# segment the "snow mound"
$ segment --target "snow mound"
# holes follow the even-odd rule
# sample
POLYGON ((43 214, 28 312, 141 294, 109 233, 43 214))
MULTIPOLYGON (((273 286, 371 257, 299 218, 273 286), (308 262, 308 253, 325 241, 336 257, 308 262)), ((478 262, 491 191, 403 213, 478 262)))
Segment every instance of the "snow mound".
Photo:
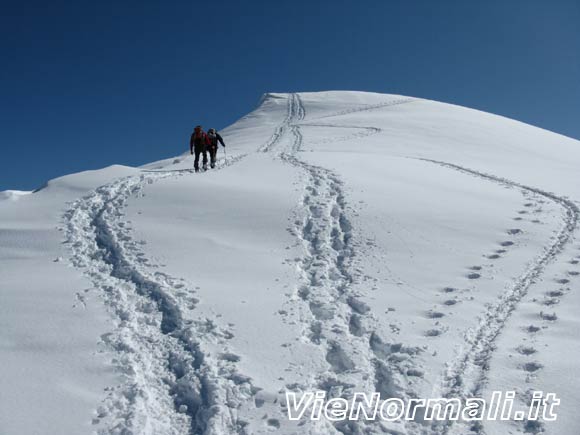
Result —
POLYGON ((32 191, 9 190, 8 190, 4 191, 0 191, 0 201, 3 200, 7 200, 16 201, 22 197, 30 194, 32 191))

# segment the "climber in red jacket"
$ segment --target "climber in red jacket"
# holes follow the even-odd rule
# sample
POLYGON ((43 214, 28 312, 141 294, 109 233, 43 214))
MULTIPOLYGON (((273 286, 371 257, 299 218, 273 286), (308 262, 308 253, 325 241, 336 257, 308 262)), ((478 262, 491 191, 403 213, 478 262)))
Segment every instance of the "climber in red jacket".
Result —
POLYGON ((195 151, 194 169, 197 173, 199 170, 199 160, 200 154, 203 154, 203 171, 207 170, 207 162, 208 164, 207 151, 211 144, 210 140, 206 133, 203 131, 202 126, 199 125, 195 127, 194 131, 191 136, 190 141, 190 153, 193 155, 195 151))

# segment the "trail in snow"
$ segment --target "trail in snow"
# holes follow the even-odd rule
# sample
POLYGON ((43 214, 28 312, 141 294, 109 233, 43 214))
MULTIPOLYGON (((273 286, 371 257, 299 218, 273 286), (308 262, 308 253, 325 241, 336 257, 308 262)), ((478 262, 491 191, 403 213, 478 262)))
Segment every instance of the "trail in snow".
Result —
POLYGON ((301 123, 299 127, 326 127, 340 129, 344 129, 359 130, 357 132, 342 136, 338 137, 334 137, 326 138, 314 141, 309 141, 308 144, 321 144, 360 139, 377 134, 382 132, 381 128, 374 127, 360 126, 348 125, 326 124, 305 123, 301 123))
POLYGON ((329 114, 313 118, 311 120, 328 118, 332 117, 336 117, 340 116, 359 112, 368 111, 404 104, 421 100, 417 98, 401 98, 396 100, 392 100, 380 103, 369 105, 364 105, 359 107, 355 107, 346 109, 329 114))
MULTIPOLYGON (((405 398, 413 395, 406 385, 407 376, 422 376, 422 371, 417 369, 411 357, 421 352, 419 348, 406 346, 400 343, 387 343, 376 328, 376 321, 369 306, 362 301, 353 286, 359 277, 354 264, 356 254, 353 229, 349 219, 343 183, 333 171, 307 163, 297 157, 303 141, 300 122, 304 119, 305 110, 298 94, 292 94, 288 101, 290 116, 283 131, 292 133, 292 140, 289 148, 280 153, 281 159, 305 172, 307 176, 306 184, 294 228, 294 233, 302 244, 304 253, 298 264, 300 280, 297 290, 296 299, 302 302, 303 337, 314 344, 322 347, 330 370, 317 374, 311 385, 298 386, 299 390, 323 389, 334 397, 350 398, 354 392, 367 391, 377 391, 384 397, 398 397, 405 398)), ((367 423, 347 421, 335 424, 336 429, 345 433, 362 430, 367 423)), ((362 127, 376 134, 381 129, 362 127)), ((401 424, 393 423, 395 430, 401 430, 401 424)), ((280 135, 273 145, 282 140, 280 135)))
POLYGON ((224 349, 223 355, 227 355, 228 341, 233 335, 228 328, 221 327, 215 319, 199 319, 194 312, 197 301, 193 287, 183 280, 169 276, 146 258, 140 247, 144 243, 133 239, 129 221, 125 221, 123 213, 129 198, 141 194, 146 185, 184 173, 168 171, 154 173, 150 172, 117 180, 98 188, 87 196, 74 202, 64 216, 67 240, 72 250, 72 264, 83 271, 101 293, 106 304, 115 316, 117 329, 101 338, 115 351, 115 362, 125 379, 123 384, 109 390, 107 398, 99 408, 94 423, 99 425, 99 433, 154 434, 183 434, 187 433, 226 434, 239 433, 242 429, 236 418, 236 407, 252 397, 254 390, 249 379, 238 372, 235 359, 213 355, 206 349, 213 343, 224 349))
MULTIPOLYGON (((503 178, 449 163, 434 160, 422 159, 426 161, 494 182, 507 187, 517 188, 525 192, 539 195, 561 206, 565 211, 563 224, 550 245, 545 246, 543 252, 532 262, 528 268, 498 299, 495 303, 489 306, 481 316, 478 325, 465 333, 465 347, 461 349, 455 359, 449 363, 440 385, 442 396, 463 398, 468 397, 478 397, 485 384, 488 367, 494 351, 494 342, 503 329, 508 319, 530 287, 543 272, 546 266, 558 256, 571 239, 580 219, 580 210, 574 202, 561 196, 503 178)), ((445 425, 439 423, 434 426, 434 430, 438 433, 448 433, 453 423, 449 422, 445 425)), ((480 424, 469 429, 477 433, 483 433, 483 428, 480 424)))
MULTIPOLYGON (((182 434, 186 433, 229 434, 243 432, 245 423, 237 420, 236 409, 250 400, 257 390, 247 377, 238 372, 235 359, 229 358, 228 341, 233 335, 229 329, 220 326, 216 319, 198 319, 194 312, 197 300, 192 285, 159 271, 158 266, 151 264, 139 247, 141 243, 133 239, 129 223, 123 220, 123 211, 131 197, 140 195, 147 185, 167 178, 193 174, 193 170, 148 170, 139 175, 121 179, 100 187, 85 197, 74 202, 64 217, 67 238, 72 250, 71 263, 85 273, 102 293, 105 303, 115 315, 117 329, 101 338, 116 354, 115 362, 125 379, 124 384, 109 390, 107 399, 99 408, 94 423, 100 427, 99 432, 105 434, 119 432, 130 434, 182 434), (215 357, 206 349, 216 343, 226 357, 215 357)), ((276 129, 271 139, 258 150, 268 152, 284 135, 291 119, 305 114, 301 105, 289 105, 287 117, 276 129)), ((245 155, 230 158, 222 167, 234 164, 245 155)))
POLYGON ((283 138, 286 132, 290 125, 291 120, 295 119, 299 114, 295 111, 300 110, 299 105, 292 103, 287 105, 287 113, 285 118, 282 123, 277 126, 272 136, 266 143, 259 147, 258 152, 267 152, 271 151, 274 146, 283 138))

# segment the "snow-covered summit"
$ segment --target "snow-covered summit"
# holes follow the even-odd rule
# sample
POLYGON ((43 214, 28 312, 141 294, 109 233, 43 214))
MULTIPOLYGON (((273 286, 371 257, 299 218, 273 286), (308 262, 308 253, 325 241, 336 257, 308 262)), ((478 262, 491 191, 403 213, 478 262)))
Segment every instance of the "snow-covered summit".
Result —
POLYGON ((577 365, 580 349, 577 312, 580 253, 576 240, 580 215, 580 142, 509 119, 453 105, 397 95, 336 91, 313 93, 265 93, 256 109, 221 132, 226 142, 227 158, 221 149, 218 170, 193 174, 191 156, 182 154, 138 168, 119 166, 62 177, 18 201, 0 200, 0 339, 1 383, 0 420, 6 433, 106 433, 160 434, 307 433, 531 433, 575 434, 579 430, 574 407, 580 403, 580 384, 568 375, 577 365), (356 392, 379 392, 383 398, 488 396, 492 390, 516 390, 518 406, 526 402, 531 389, 555 392, 562 399, 558 422, 487 422, 481 427, 430 424, 419 413, 412 423, 289 421, 284 407, 286 390, 299 393, 320 389, 345 398, 356 392))

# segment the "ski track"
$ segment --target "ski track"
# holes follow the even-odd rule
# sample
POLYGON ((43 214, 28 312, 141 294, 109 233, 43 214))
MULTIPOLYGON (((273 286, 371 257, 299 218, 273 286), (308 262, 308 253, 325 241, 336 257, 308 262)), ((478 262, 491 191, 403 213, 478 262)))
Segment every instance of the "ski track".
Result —
MULTIPOLYGON (((465 333, 465 346, 458 353, 454 360, 449 363, 440 385, 443 397, 452 398, 478 397, 486 383, 486 376, 495 347, 495 341, 520 301, 527 293, 529 288, 541 275, 548 264, 555 260, 572 238, 580 218, 580 210, 574 202, 564 197, 503 178, 453 164, 429 159, 420 159, 509 187, 536 194, 556 203, 564 209, 564 221, 553 242, 546 246, 541 254, 535 258, 525 272, 500 296, 496 302, 488 307, 480 317, 479 324, 465 333)), ((448 433, 454 422, 440 423, 433 425, 434 432, 440 434, 448 433)), ((484 433, 484 427, 480 424, 468 428, 473 433, 480 434, 484 433)))
MULTIPOLYGON (((343 184, 338 175, 331 170, 307 163, 297 157, 303 141, 300 122, 304 119, 305 111, 298 94, 293 94, 288 97, 289 115, 283 131, 292 133, 291 145, 278 156, 307 175, 303 196, 294 224, 294 233, 302 245, 304 254, 297 263, 300 279, 294 298, 287 303, 302 302, 301 320, 304 325, 302 335, 304 339, 322 348, 329 367, 327 371, 316 375, 309 385, 290 385, 286 388, 300 391, 325 390, 332 397, 350 398, 354 392, 367 391, 378 391, 383 398, 415 396, 408 388, 407 377, 422 376, 422 371, 417 369, 412 357, 421 352, 419 348, 406 346, 401 343, 388 343, 381 336, 370 308, 353 288, 360 278, 356 266, 356 246, 354 230, 349 219, 343 184)), ((342 433, 358 433, 362 431, 374 431, 374 423, 347 421, 335 423, 335 428, 342 433)), ((374 135, 382 130, 369 127, 351 127, 371 130, 374 135)), ((281 140, 283 136, 277 136, 274 145, 281 140)))
MULTIPOLYGON (((295 111, 301 109, 295 104, 287 104, 287 113, 285 118, 280 125, 277 126, 271 138, 257 150, 260 152, 270 152, 275 145, 283 138, 286 132, 290 125, 291 120, 300 115, 295 111)), ((302 116, 306 115, 303 112, 302 116)))
POLYGON ((383 108, 393 106, 409 103, 422 100, 418 98, 401 98, 399 99, 393 100, 370 105, 363 105, 363 106, 346 109, 329 114, 313 118, 310 120, 322 119, 332 117, 336 117, 349 114, 366 111, 369 111, 383 108))
POLYGON ((366 137, 381 133, 382 129, 375 127, 358 126, 350 125, 322 124, 305 123, 301 123, 300 126, 303 127, 322 127, 339 128, 361 130, 361 131, 340 137, 333 138, 326 138, 314 141, 307 142, 312 145, 317 144, 333 143, 335 142, 362 139, 366 137))
MULTIPOLYGON (((102 335, 102 340, 114 353, 114 363, 123 377, 123 384, 107 389, 108 396, 97 410, 93 422, 100 434, 122 433, 127 434, 232 434, 241 432, 242 426, 236 417, 236 408, 252 397, 254 390, 249 378, 237 372, 235 359, 220 356, 229 354, 227 341, 233 336, 230 330, 222 327, 213 319, 200 319, 193 313, 197 300, 192 286, 183 280, 172 277, 162 272, 146 258, 140 247, 144 243, 133 239, 130 224, 124 218, 124 210, 130 197, 141 195, 147 185, 171 177, 181 176, 184 172, 169 171, 143 172, 139 175, 125 177, 98 188, 88 195, 74 202, 64 216, 67 242, 71 249, 71 264, 82 271, 100 291, 106 305, 114 315, 116 326, 115 331, 102 335), (217 357, 208 350, 213 345, 225 351, 217 357)), ((229 159, 228 165, 235 163, 239 158, 229 159)))

